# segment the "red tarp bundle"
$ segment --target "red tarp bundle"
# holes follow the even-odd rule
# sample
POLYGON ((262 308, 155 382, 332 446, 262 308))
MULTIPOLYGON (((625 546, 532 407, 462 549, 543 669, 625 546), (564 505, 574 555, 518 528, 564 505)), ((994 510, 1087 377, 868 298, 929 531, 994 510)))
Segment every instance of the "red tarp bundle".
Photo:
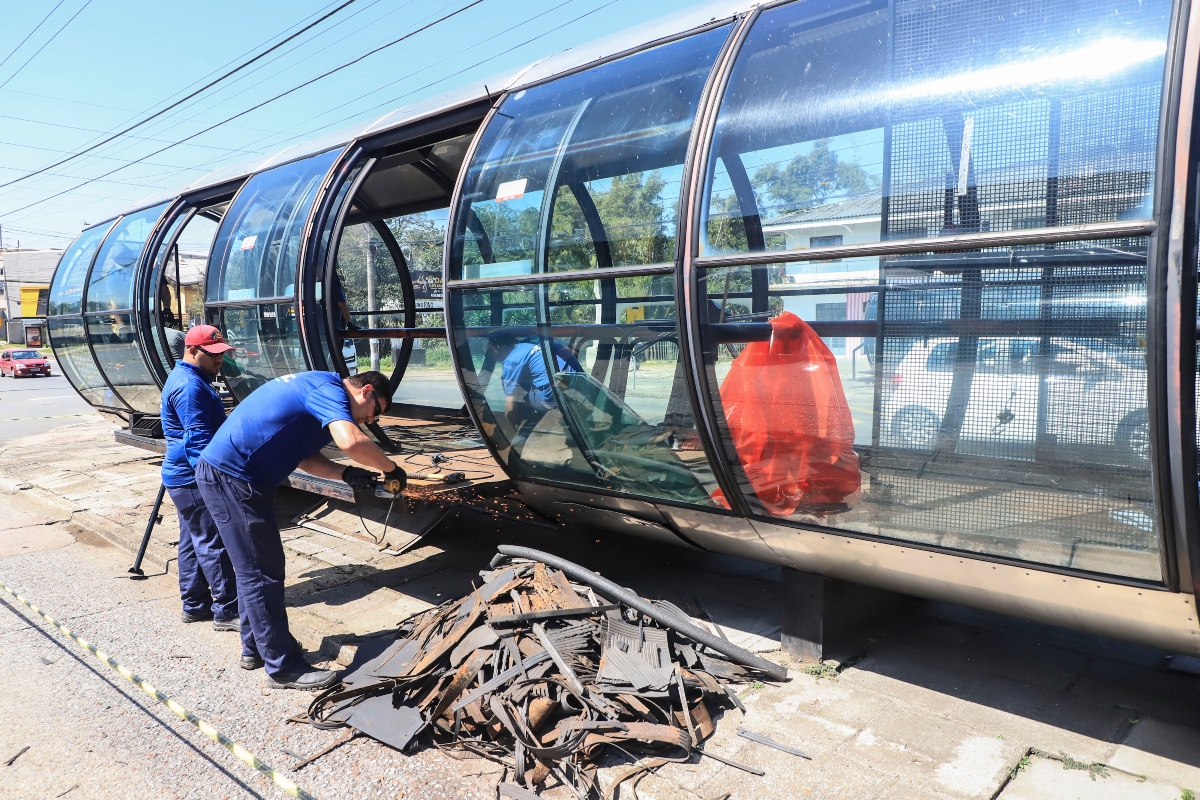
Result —
MULTIPOLYGON (((854 435, 853 420, 841 383, 834 355, 811 327, 792 313, 786 312, 771 321, 773 332, 770 342, 750 342, 734 361, 719 390, 736 452, 758 498, 772 515, 785 516, 800 510, 821 511, 847 502, 861 487, 859 459, 853 449, 854 435)), ((713 497, 727 506, 720 490, 713 497)))

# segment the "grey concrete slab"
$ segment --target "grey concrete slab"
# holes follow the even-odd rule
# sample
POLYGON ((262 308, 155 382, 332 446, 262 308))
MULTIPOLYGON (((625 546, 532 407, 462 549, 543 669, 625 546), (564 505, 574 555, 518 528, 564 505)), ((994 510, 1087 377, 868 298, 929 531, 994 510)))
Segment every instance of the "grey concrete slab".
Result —
POLYGON ((1113 770, 1098 775, 1082 769, 1066 769, 1060 761, 1033 756, 1028 766, 1020 771, 998 796, 996 800, 1178 800, 1181 794, 1180 788, 1163 782, 1143 779, 1139 776, 1113 770))
POLYGON ((1169 723, 1149 717, 1141 717, 1137 724, 1132 726, 1127 737, 1105 760, 1108 764, 1134 774, 1152 774, 1181 786, 1200 791, 1200 732, 1196 727, 1169 723))

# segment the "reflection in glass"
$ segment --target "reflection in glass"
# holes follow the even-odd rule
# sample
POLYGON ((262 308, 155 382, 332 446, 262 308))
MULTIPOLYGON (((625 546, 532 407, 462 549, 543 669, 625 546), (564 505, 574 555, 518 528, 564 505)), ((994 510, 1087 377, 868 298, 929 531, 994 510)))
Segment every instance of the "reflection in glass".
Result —
MULTIPOLYGON (((1149 580, 1161 579, 1149 466, 1146 352, 1146 240, 1137 238, 1118 248, 1096 243, 876 258, 877 284, 840 283, 819 264, 705 270, 701 286, 708 299, 702 328, 708 383, 729 458, 741 467, 743 495, 759 514, 945 547, 1149 580), (797 364, 764 361, 749 343, 775 351, 780 344, 764 321, 790 313, 804 320, 824 342, 853 427, 853 445, 861 466, 861 492, 838 506, 813 502, 784 507, 761 475, 785 475, 798 483, 816 473, 800 452, 765 451, 738 431, 746 422, 738 405, 752 392, 771 428, 788 430, 820 424, 837 406, 815 383, 796 395, 797 364)), ((822 370, 811 357, 801 368, 822 370)))
MULTIPOLYGON (((412 280, 417 314, 417 328, 440 328, 445 326, 442 273, 447 208, 434 211, 387 219, 386 224, 395 236, 403 254, 412 280)), ((395 402, 451 409, 462 409, 463 401, 451 361, 449 348, 444 338, 413 339, 413 347, 404 376, 394 396, 395 402)), ((393 341, 393 348, 400 344, 393 341)))
POLYGON ((207 323, 218 327, 223 331, 227 342, 237 349, 226 354, 222 367, 222 375, 233 397, 239 402, 256 388, 277 377, 306 370, 296 325, 294 304, 264 304, 266 305, 222 306, 207 309, 207 323))
POLYGON ((299 254, 306 221, 319 186, 337 156, 337 151, 330 151, 307 159, 278 167, 253 176, 241 189, 223 220, 214 243, 212 254, 217 269, 209 270, 207 292, 208 302, 289 297, 294 295, 299 254))
MULTIPOLYGON (((339 330, 350 328, 389 328, 404 327, 404 299, 400 268, 393 260, 384 242, 370 222, 347 226, 342 232, 335 264, 333 298, 338 307, 335 313, 339 330)), ((394 367, 392 351, 393 346, 398 350, 402 340, 347 340, 342 353, 352 374, 358 369, 386 370, 389 374, 394 367), (356 348, 352 356, 350 348, 356 348)))
POLYGON ((845 245, 886 240, 1148 218, 1170 5, 1167 0, 1104 0, 1100 2, 1049 2, 1033 8, 1021 0, 949 4, 907 0, 853 3, 797 2, 763 13, 740 52, 724 96, 711 149, 702 251, 708 254, 829 246, 837 235, 845 245))
MULTIPOLYGON (((133 314, 127 313, 91 315, 86 318, 88 331, 96 361, 111 385, 125 402, 135 410, 149 414, 158 414, 160 410, 161 396, 158 388, 145 364, 137 345, 133 314)), ((120 405, 106 398, 104 405, 120 405)))
POLYGON ((678 348, 672 276, 648 276, 611 281, 556 283, 538 287, 463 292, 455 308, 463 378, 487 436, 511 470, 521 476, 691 504, 714 505, 715 482, 699 443, 678 348))
POLYGON ((189 218, 184 214, 175 219, 156 255, 150 282, 154 299, 153 311, 156 327, 163 334, 153 336, 156 349, 165 369, 169 371, 182 356, 184 334, 188 327, 199 322, 203 314, 204 292, 209 250, 221 216, 229 203, 203 208, 189 218))
POLYGON ((481 278, 593 268, 661 263, 673 260, 680 184, 689 136, 700 95, 714 59, 729 31, 727 26, 655 48, 508 96, 482 137, 467 176, 451 260, 462 278, 481 278))
POLYGON ((167 206, 163 204, 158 206, 128 215, 122 218, 105 238, 91 273, 87 295, 87 312, 122 311, 132 309, 136 268, 147 239, 167 206))
POLYGON ((164 269, 173 271, 174 261, 174 248, 169 244, 175 241, 179 230, 185 223, 187 215, 182 213, 172 221, 152 262, 153 271, 149 282, 152 331, 150 337, 153 342, 156 357, 163 370, 169 372, 183 355, 182 328, 177 310, 178 306, 165 279, 164 269))
POLYGON ((49 316, 82 313, 82 292, 88 269, 104 235, 112 223, 106 223, 88 229, 81 233, 62 255, 53 278, 49 299, 49 316))
POLYGON ((99 373, 89 350, 82 317, 49 318, 48 324, 57 360, 69 382, 84 398, 90 405, 124 408, 124 403, 112 393, 99 373))

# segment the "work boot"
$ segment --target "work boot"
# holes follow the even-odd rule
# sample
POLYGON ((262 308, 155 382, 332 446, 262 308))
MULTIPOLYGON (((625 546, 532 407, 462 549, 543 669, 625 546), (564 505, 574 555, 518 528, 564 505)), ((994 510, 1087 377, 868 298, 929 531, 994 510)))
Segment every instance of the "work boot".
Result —
POLYGON ((236 617, 229 620, 213 620, 213 629, 216 631, 240 631, 240 618, 236 617))
POLYGON ((243 669, 250 671, 259 669, 264 666, 264 662, 262 658, 256 655, 241 655, 239 666, 243 669))
POLYGON ((183 611, 181 615, 181 619, 183 623, 188 624, 198 622, 207 621, 213 619, 213 615, 211 611, 194 613, 183 611))
POLYGON ((337 673, 327 670, 319 670, 310 666, 301 670, 281 673, 275 676, 269 676, 267 682, 268 688, 293 689, 314 691, 325 689, 337 682, 338 678, 337 673))

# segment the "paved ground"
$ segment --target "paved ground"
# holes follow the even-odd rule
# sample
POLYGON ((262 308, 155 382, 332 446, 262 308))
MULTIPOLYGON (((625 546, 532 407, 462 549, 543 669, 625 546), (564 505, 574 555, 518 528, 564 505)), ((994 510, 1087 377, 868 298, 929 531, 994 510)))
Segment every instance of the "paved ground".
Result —
MULTIPOLYGON (((792 679, 785 684, 743 687, 747 715, 728 711, 706 749, 765 770, 760 778, 705 758, 665 768, 639 785, 641 797, 842 798, 966 798, 1016 800, 1059 798, 1180 798, 1185 788, 1200 790, 1200 678, 1178 669, 1168 653, 935 603, 910 601, 831 645, 837 664, 805 665, 788 662, 792 679), (770 750, 735 735, 739 723, 810 753, 811 762, 770 750)), ((236 669, 237 643, 231 635, 179 623, 174 575, 161 573, 142 583, 125 579, 130 554, 108 542, 136 542, 156 486, 157 459, 112 442, 110 426, 91 420, 0 444, 0 577, 274 765, 284 769, 338 735, 282 722, 305 707, 307 696, 264 690, 261 675, 236 669)), ((767 651, 778 636, 778 571, 759 564, 680 551, 612 537, 595 537, 457 511, 415 550, 397 557, 360 542, 301 528, 285 530, 291 619, 307 648, 347 660, 362 637, 384 633, 409 613, 462 592, 503 541, 555 551, 647 594, 687 604, 698 594, 732 636, 767 651)), ((0 763, 28 745, 12 767, 0 767, 0 798, 71 796, 86 797, 279 797, 260 777, 101 665, 7 600, 0 609, 0 763)), ((293 776, 319 798, 493 796, 497 773, 479 761, 455 762, 430 749, 405 757, 370 741, 355 741, 293 776)), ((153 552, 159 565, 171 557, 174 527, 156 528, 153 552)), ((281 518, 291 519, 313 503, 310 495, 281 494, 281 518)))
POLYGON ((52 362, 53 375, 48 378, 41 377, 16 379, 6 377, 0 378, 0 441, 48 431, 79 420, 84 417, 99 417, 92 409, 74 390, 62 375, 56 363, 52 362))

